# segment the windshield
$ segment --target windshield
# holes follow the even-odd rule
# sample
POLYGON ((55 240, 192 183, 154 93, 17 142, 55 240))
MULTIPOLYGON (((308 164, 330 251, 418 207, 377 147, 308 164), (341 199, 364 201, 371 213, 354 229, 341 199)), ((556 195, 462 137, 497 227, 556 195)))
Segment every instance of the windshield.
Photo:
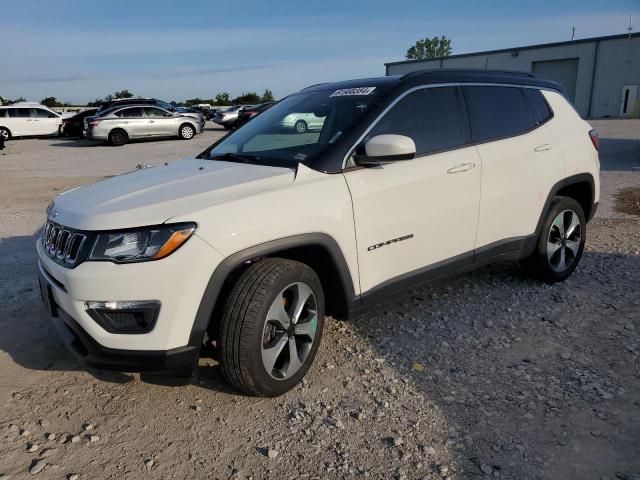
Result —
POLYGON ((353 124, 368 109, 371 104, 384 90, 380 86, 354 89, 328 90, 297 93, 284 99, 254 118, 210 150, 204 152, 203 158, 292 167, 298 163, 311 164, 353 124))

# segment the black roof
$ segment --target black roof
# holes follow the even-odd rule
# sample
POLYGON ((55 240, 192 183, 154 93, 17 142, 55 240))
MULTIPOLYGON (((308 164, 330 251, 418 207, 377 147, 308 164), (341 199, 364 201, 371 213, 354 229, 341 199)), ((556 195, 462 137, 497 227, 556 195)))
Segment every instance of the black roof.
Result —
POLYGON ((586 43, 629 38, 640 36, 640 32, 635 33, 604 36, 557 42, 512 47, 508 48, 490 50, 445 56, 426 59, 420 59, 404 60, 385 63, 384 66, 426 62, 468 57, 471 56, 486 55, 498 53, 504 53, 516 51, 563 46, 586 43))
POLYGON ((350 80, 346 81, 319 84, 308 87, 302 90, 306 92, 313 91, 332 90, 362 87, 376 87, 380 86, 393 87, 410 87, 415 85, 443 83, 490 83, 511 84, 527 86, 534 86, 563 91, 563 87, 555 82, 542 79, 529 72, 478 69, 429 69, 416 71, 400 76, 400 75, 350 80))

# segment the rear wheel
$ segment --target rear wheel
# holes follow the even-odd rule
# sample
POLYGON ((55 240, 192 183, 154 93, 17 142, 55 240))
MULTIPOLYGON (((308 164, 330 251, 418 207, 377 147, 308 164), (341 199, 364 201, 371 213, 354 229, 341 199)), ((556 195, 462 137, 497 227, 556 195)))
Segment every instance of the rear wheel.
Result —
POLYGON ((308 127, 307 123, 303 120, 299 120, 295 123, 294 127, 295 131, 299 134, 303 134, 307 131, 308 127))
POLYGON ((4 127, 0 127, 0 136, 6 141, 10 139, 11 137, 11 133, 8 129, 4 127))
POLYGON ((545 219, 539 239, 533 254, 521 262, 526 271, 544 282, 551 283, 562 281, 569 277, 578 265, 583 252, 586 236, 586 219, 582 208, 576 200, 566 197, 556 197, 545 219))
POLYGON ((127 143, 128 139, 128 134, 123 130, 118 129, 110 132, 108 139, 109 143, 114 146, 121 146, 127 143))
POLYGON ((194 137, 196 133, 194 126, 188 123, 186 123, 181 125, 178 132, 179 132, 179 137, 183 140, 188 140, 194 137))
POLYGON ((218 341, 218 348, 222 370, 228 381, 237 389, 253 395, 272 397, 280 395, 294 387, 307 372, 315 357, 322 336, 324 317, 324 297, 320 282, 314 271, 306 265, 295 261, 274 258, 260 261, 249 268, 238 278, 225 302, 218 341))

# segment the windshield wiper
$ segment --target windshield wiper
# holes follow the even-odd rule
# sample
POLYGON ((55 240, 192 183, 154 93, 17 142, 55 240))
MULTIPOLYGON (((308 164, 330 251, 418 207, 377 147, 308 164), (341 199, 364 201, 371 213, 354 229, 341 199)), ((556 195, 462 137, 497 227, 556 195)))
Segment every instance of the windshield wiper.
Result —
POLYGON ((239 163, 255 164, 260 165, 259 157, 251 156, 228 152, 229 153, 207 157, 211 160, 220 160, 239 163))

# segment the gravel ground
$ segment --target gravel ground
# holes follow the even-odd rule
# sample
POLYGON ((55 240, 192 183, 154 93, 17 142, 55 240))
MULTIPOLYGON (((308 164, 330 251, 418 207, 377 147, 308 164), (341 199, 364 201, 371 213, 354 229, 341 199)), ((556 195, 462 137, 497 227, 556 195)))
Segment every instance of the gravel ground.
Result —
POLYGON ((640 479, 640 217, 615 211, 613 199, 619 189, 640 188, 640 120, 592 122, 601 133, 602 201, 598 214, 591 224, 585 254, 575 274, 563 284, 546 286, 524 277, 514 263, 497 264, 459 277, 422 286, 350 322, 329 321, 316 363, 303 383, 279 399, 257 399, 237 395, 225 385, 214 360, 201 359, 197 383, 174 388, 141 382, 136 375, 84 371, 61 346, 40 304, 36 278, 34 243, 48 200, 61 191, 135 168, 136 163, 153 164, 197 153, 224 132, 210 128, 195 140, 148 142, 112 148, 79 140, 46 139, 9 142, 0 160, 0 479, 32 477, 57 479, 226 478, 395 478, 456 479, 497 478, 522 479, 640 479))

